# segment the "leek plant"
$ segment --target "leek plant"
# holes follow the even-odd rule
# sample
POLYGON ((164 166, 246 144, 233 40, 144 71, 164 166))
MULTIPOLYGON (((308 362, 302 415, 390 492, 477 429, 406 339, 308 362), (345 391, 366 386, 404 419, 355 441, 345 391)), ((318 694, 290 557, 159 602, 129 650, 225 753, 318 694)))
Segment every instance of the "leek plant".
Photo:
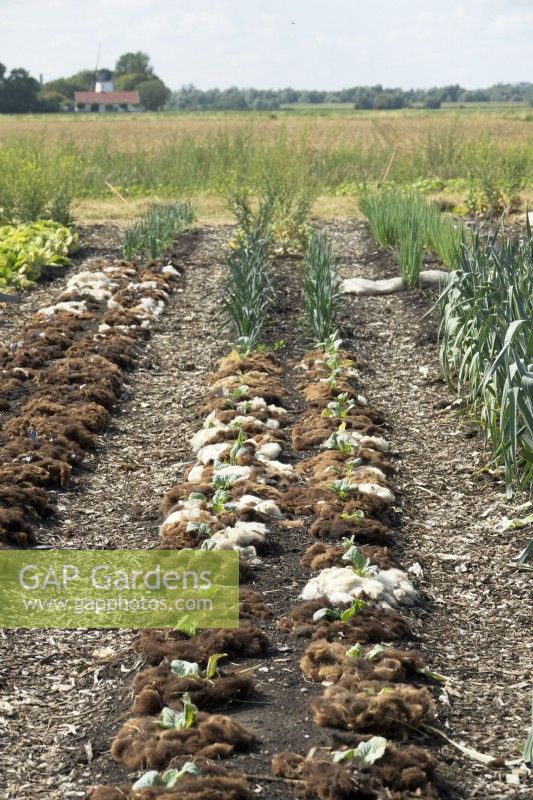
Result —
POLYGON ((257 346, 271 307, 274 294, 266 268, 267 260, 266 253, 269 241, 259 226, 249 230, 246 235, 236 239, 226 259, 227 276, 221 286, 221 307, 224 318, 224 327, 232 327, 238 350, 242 353, 249 353, 257 346))
POLYGON ((514 485, 531 487, 533 483, 533 239, 529 223, 524 234, 517 240, 505 235, 490 237, 483 241, 478 234, 462 253, 458 270, 450 284, 442 291, 438 301, 441 316, 440 327, 440 357, 444 375, 448 383, 457 387, 458 392, 465 397, 474 414, 478 416, 493 450, 493 464, 503 465, 508 495, 512 494, 514 485))
POLYGON ((314 232, 309 238, 302 269, 303 288, 305 309, 310 326, 317 342, 324 342, 334 334, 336 329, 338 306, 340 294, 340 278, 337 271, 336 262, 330 241, 324 232, 314 232))
POLYGON ((130 260, 136 256, 147 256, 154 259, 159 257, 181 231, 194 220, 194 212, 190 204, 178 201, 170 204, 155 204, 150 207, 146 215, 138 222, 126 229, 123 234, 122 245, 123 256, 126 260, 130 260))

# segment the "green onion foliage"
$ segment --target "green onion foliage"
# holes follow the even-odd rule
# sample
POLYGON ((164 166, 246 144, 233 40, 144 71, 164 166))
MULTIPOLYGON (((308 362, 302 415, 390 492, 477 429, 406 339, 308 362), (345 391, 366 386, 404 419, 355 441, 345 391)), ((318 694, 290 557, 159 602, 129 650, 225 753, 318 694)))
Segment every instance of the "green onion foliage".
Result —
POLYGON ((381 246, 394 248, 402 276, 407 287, 412 287, 417 285, 425 249, 433 251, 448 268, 457 268, 466 234, 464 227, 455 223, 450 217, 443 215, 435 205, 428 202, 419 192, 390 187, 373 189, 364 186, 359 193, 359 207, 367 218, 374 238, 381 246))
POLYGON ((310 326, 317 342, 324 342, 335 332, 336 328, 338 305, 340 294, 340 278, 337 271, 336 262, 331 243, 325 233, 315 231, 309 238, 302 268, 302 281, 305 309, 310 326))
POLYGON ((226 258, 227 275, 221 286, 221 307, 225 322, 224 327, 232 327, 237 346, 242 352, 251 352, 257 345, 271 306, 274 294, 266 268, 267 262, 266 252, 270 241, 259 226, 249 230, 235 241, 234 246, 226 258))
POLYGON ((440 327, 440 356, 445 379, 465 396, 473 412, 477 414, 492 445, 494 463, 504 467, 508 495, 512 495, 513 485, 532 487, 533 481, 533 240, 529 223, 524 234, 518 238, 494 235, 482 241, 478 234, 463 250, 458 269, 449 285, 442 291, 438 301, 441 316, 440 327))
POLYGON ((194 211, 188 203, 178 201, 173 203, 152 205, 145 216, 138 222, 127 228, 123 233, 122 244, 123 257, 128 260, 138 256, 146 256, 152 258, 158 258, 171 243, 175 237, 194 220, 194 211))

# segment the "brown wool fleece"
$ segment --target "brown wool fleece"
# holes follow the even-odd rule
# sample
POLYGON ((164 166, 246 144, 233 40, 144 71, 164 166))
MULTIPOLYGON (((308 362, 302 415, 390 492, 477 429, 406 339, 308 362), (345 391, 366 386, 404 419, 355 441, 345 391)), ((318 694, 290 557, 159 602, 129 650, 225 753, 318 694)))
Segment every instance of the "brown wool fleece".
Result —
POLYGON ((85 457, 85 452, 78 444, 57 433, 50 439, 41 438, 31 439, 27 436, 17 436, 0 448, 0 464, 7 464, 15 461, 36 464, 47 458, 55 460, 64 461, 73 465, 78 465, 82 463, 85 457))
POLYGON ((78 386, 62 383, 52 386, 46 386, 37 391, 34 397, 47 399, 52 402, 64 403, 87 402, 93 402, 98 404, 110 411, 117 401, 118 395, 109 389, 101 386, 95 381, 78 386))
POLYGON ((34 545, 36 540, 31 526, 25 517, 24 510, 16 506, 12 508, 0 508, 0 546, 28 547, 34 545))
POLYGON ((248 785, 245 776, 237 772, 228 770, 211 762, 194 761, 201 770, 201 776, 184 776, 173 789, 167 789, 163 787, 150 787, 134 790, 130 785, 124 784, 116 787, 106 786, 100 786, 93 789, 90 794, 91 800, 252 800, 253 794, 248 785))
POLYGON ((128 336, 115 334, 108 336, 101 336, 99 335, 85 339, 72 345, 66 352, 67 358, 77 358, 92 354, 99 354, 115 364, 122 369, 132 369, 134 365, 134 341, 128 336))
POLYGON ((272 616, 272 612, 271 607, 264 602, 261 594, 249 587, 240 587, 239 595, 240 605, 240 619, 249 619, 264 620, 272 616))
MULTIPOLYGON (((336 545, 332 545, 319 541, 308 547, 300 560, 301 565, 308 567, 314 571, 319 571, 325 568, 336 566, 346 566, 347 562, 342 559, 346 552, 346 547, 336 545)), ((371 564, 377 565, 381 569, 388 569, 393 567, 397 567, 397 563, 387 547, 383 547, 370 545, 361 545, 359 549, 363 555, 371 561, 371 564)))
POLYGON ((18 506, 26 519, 27 516, 43 518, 50 516, 55 512, 55 507, 51 502, 46 492, 30 484, 23 484, 11 485, 7 484, 0 484, 0 505, 2 508, 11 509, 18 506))
POLYGON ((371 681, 399 683, 416 676, 418 670, 425 666, 423 660, 416 652, 387 648, 381 653, 376 655, 370 660, 364 656, 354 658, 346 655, 348 647, 338 641, 329 642, 323 638, 310 644, 300 662, 300 669, 309 680, 338 682, 345 687, 354 691, 360 681, 371 681))
POLYGON ((101 382, 117 394, 120 390, 123 382, 122 374, 117 366, 102 356, 94 354, 81 358, 65 358, 50 366, 39 375, 39 384, 74 383, 101 382))
MULTIPOLYGON (((412 634, 407 623, 400 614, 370 602, 361 610, 346 621, 322 619, 316 623, 313 619, 313 614, 321 608, 330 607, 329 601, 325 597, 303 603, 296 607, 286 616, 278 620, 277 627, 281 630, 314 640, 325 639, 332 641, 339 639, 343 640, 346 644, 364 643, 380 643, 408 637, 412 634)), ((338 606, 341 610, 348 608, 349 604, 345 603, 338 606)))
POLYGON ((0 467, 0 484, 7 483, 26 483, 38 486, 56 486, 64 488, 68 485, 72 466, 62 461, 47 458, 43 458, 36 463, 38 464, 14 465, 4 465, 0 467))
MULTIPOLYGON (((302 358, 295 362, 294 366, 297 366, 303 363, 309 370, 313 368, 321 368, 324 364, 323 368, 325 369, 325 360, 327 357, 323 350, 316 349, 316 350, 307 351, 302 358)), ((349 360, 353 362, 353 367, 357 368, 359 362, 356 355, 350 351, 342 349, 337 351, 337 356, 344 361, 349 360)))
POLYGON ((34 415, 24 415, 14 418, 4 426, 3 434, 6 438, 27 435, 31 431, 40 436, 47 438, 57 433, 75 442, 85 450, 94 449, 97 443, 97 439, 81 422, 77 422, 65 414, 51 417, 34 415))
POLYGON ((195 677, 177 677, 170 669, 168 663, 164 662, 157 667, 148 668, 137 674, 133 687, 135 698, 133 713, 137 715, 157 715, 166 705, 178 711, 182 709, 181 699, 184 692, 189 693, 192 701, 200 710, 212 711, 228 705, 236 699, 247 696, 254 688, 254 677, 249 673, 232 673, 221 675, 209 680, 195 677))
POLYGON ((311 700, 310 709, 316 724, 322 727, 331 727, 370 733, 388 737, 404 739, 408 737, 413 729, 434 722, 434 703, 427 689, 414 687, 404 684, 389 686, 383 693, 371 694, 363 688, 353 692, 338 684, 326 688, 322 697, 311 700))
MULTIPOLYGON (((436 761, 427 751, 413 745, 398 748, 394 743, 388 742, 384 755, 372 765, 357 759, 351 761, 334 764, 328 759, 315 756, 311 758, 288 752, 283 752, 274 756, 272 763, 274 775, 294 780, 303 779, 306 797, 324 800, 352 800, 356 797, 380 800, 386 796, 389 800, 404 800, 404 791, 417 792, 416 796, 430 800, 435 800, 440 796, 432 782, 435 775, 436 761), (342 777, 349 779, 347 783, 342 777)), ((368 737, 358 737, 362 742, 368 737)))
POLYGON ((265 653, 270 642, 268 636, 249 620, 242 620, 240 627, 233 629, 209 629, 203 630, 192 638, 179 631, 173 630, 162 631, 155 629, 142 630, 134 646, 136 651, 142 655, 150 664, 157 665, 163 660, 183 659, 205 665, 211 655, 223 652, 230 658, 240 658, 257 657, 265 653))
POLYGON ((309 385, 305 384, 298 387, 309 405, 320 410, 326 408, 327 404, 335 399, 340 394, 346 393, 353 394, 353 388, 346 380, 342 380, 337 381, 337 385, 333 387, 325 383, 314 383, 309 385))
POLYGON ((139 314, 127 309, 110 309, 103 314, 102 319, 102 323, 108 325, 113 328, 117 328, 122 325, 128 329, 128 335, 137 338, 147 338, 149 335, 149 331, 141 327, 144 317, 139 314))
POLYGON ((260 374, 265 373, 269 375, 278 375, 282 374, 283 370, 279 363, 278 359, 272 354, 266 353, 256 353, 241 359, 235 358, 231 355, 224 357, 219 363, 217 371, 208 377, 207 384, 211 385, 224 378, 235 375, 236 371, 247 373, 251 372, 260 374))
POLYGON ((320 517, 312 523, 309 529, 309 533, 313 536, 319 539, 324 539, 328 538, 337 540, 354 536, 357 543, 387 544, 390 540, 390 535, 388 529, 381 523, 375 520, 365 518, 361 520, 343 520, 340 516, 328 516, 326 517, 320 517))
POLYGON ((62 403, 52 402, 39 397, 30 399, 20 410, 23 415, 30 416, 34 415, 52 417, 70 417, 72 421, 77 421, 81 423, 90 431, 94 433, 100 433, 106 430, 109 424, 111 418, 109 413, 101 405, 94 403, 62 403))
POLYGON ((128 720, 119 731, 112 744, 111 753, 114 760, 123 763, 132 770, 149 769, 165 769, 174 758, 183 755, 214 759, 230 757, 235 751, 246 751, 256 742, 255 736, 243 726, 231 718, 226 716, 199 712, 193 726, 185 729, 164 729, 158 726, 152 718, 140 717, 128 720))
MULTIPOLYGON (((283 387, 270 378, 264 378, 261 380, 247 381, 246 384, 249 388, 248 397, 259 396, 263 398, 268 405, 273 404, 279 406, 283 406, 283 402, 288 393, 283 387)), ((220 405, 219 401, 224 386, 219 387, 215 386, 211 388, 209 397, 204 406, 205 410, 214 410, 218 408, 227 408, 228 397, 223 397, 225 402, 220 405)), ((227 388, 230 393, 238 389, 243 383, 242 379, 237 378, 230 383, 228 379, 224 379, 223 384, 228 380, 229 384, 227 388)))

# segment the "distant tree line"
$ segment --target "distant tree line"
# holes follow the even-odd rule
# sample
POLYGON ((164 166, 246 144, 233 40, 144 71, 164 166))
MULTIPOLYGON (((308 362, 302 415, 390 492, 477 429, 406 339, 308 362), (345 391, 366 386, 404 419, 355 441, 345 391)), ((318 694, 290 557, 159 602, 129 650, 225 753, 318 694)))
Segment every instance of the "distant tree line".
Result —
POLYGON ((468 90, 458 85, 420 89, 404 90, 400 88, 385 88, 380 84, 373 86, 358 86, 335 91, 307 90, 297 90, 290 87, 278 90, 241 89, 237 88, 201 90, 192 85, 187 85, 172 94, 167 104, 168 108, 198 110, 204 109, 225 110, 274 110, 285 104, 321 104, 350 103, 357 109, 395 109, 413 106, 422 106, 428 108, 437 108, 446 102, 456 103, 487 102, 528 102, 533 105, 533 84, 524 82, 515 84, 497 84, 486 89, 468 90))
MULTIPOLYGON (((437 108, 447 102, 462 104, 490 102, 526 102, 533 106, 533 83, 497 84, 486 89, 466 90, 458 84, 427 89, 386 88, 379 84, 374 86, 357 86, 336 91, 297 90, 290 87, 278 90, 241 89, 237 88, 201 90, 189 84, 172 93, 155 73, 146 52, 123 54, 117 61, 114 71, 115 89, 120 90, 138 90, 142 107, 148 110, 172 109, 197 110, 275 110, 286 104, 352 104, 355 109, 396 109, 414 106, 437 108)), ((12 69, 9 74, 4 64, 0 64, 0 113, 50 112, 73 109, 74 92, 94 90, 95 71, 83 70, 73 75, 47 82, 42 85, 23 68, 12 69)))

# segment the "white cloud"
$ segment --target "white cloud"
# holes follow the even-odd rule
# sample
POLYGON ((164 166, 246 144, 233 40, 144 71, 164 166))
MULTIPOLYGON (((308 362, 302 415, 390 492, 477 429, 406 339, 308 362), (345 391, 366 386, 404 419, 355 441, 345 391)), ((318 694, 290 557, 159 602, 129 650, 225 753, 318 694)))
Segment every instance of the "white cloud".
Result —
POLYGON ((87 0, 0 0, 2 43, 1 60, 10 67, 25 66, 34 74, 44 73, 46 80, 95 65, 98 44, 102 44, 101 64, 112 66, 119 55, 128 50, 142 49, 149 53, 156 70, 172 88, 191 82, 200 86, 255 85, 259 87, 294 85, 299 88, 337 88, 358 83, 421 86, 458 82, 473 88, 499 81, 528 80, 533 70, 532 49, 529 45, 533 31, 531 0, 473 0, 445 5, 441 0, 377 0, 373 3, 351 0, 229 0, 87 0))

